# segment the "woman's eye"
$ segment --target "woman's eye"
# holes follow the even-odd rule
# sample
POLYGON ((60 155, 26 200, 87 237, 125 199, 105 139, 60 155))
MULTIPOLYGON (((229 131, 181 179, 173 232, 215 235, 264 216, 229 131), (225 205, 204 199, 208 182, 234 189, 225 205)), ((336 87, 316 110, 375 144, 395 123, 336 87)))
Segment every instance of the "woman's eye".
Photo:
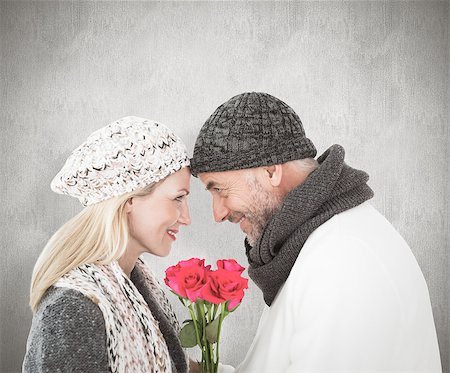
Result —
POLYGON ((176 201, 181 202, 183 201, 186 196, 187 195, 181 195, 183 196, 179 196, 175 198, 176 201))

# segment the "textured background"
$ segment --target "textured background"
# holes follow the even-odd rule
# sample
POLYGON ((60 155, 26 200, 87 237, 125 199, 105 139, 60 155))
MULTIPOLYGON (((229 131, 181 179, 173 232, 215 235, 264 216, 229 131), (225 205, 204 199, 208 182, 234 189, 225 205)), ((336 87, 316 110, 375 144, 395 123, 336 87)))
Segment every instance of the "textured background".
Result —
MULTIPOLYGON (((51 234, 81 208, 76 201, 52 193, 48 185, 70 152, 94 130, 120 117, 133 114, 159 120, 173 128, 192 150, 196 135, 203 122, 219 104, 235 94, 252 90, 265 91, 280 97, 294 108, 303 120, 307 134, 316 144, 320 153, 335 142, 346 147, 348 164, 368 171, 375 198, 371 201, 392 223, 410 244, 428 283, 440 344, 444 371, 449 371, 449 158, 449 2, 330 2, 226 3, 4 2, 0 4, 1 170, 1 215, 0 306, 1 372, 19 371, 32 315, 27 305, 31 271, 38 255, 51 234)), ((193 180, 191 201, 192 225, 183 231, 169 259, 145 258, 161 277, 165 267, 183 258, 199 256, 212 261, 222 257, 234 257, 245 263, 241 232, 231 224, 213 224, 209 196, 197 180, 193 180)), ((241 308, 225 324, 222 356, 225 362, 235 364, 242 360, 252 339, 262 307, 260 291, 252 284, 241 308)))

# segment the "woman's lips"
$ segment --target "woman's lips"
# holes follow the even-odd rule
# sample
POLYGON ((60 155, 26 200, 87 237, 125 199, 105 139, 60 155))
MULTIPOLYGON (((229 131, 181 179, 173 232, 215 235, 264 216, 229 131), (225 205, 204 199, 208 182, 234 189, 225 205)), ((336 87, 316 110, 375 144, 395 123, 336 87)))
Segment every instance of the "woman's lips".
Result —
POLYGON ((176 234, 179 232, 176 230, 167 230, 167 233, 170 238, 175 241, 176 239, 176 234))

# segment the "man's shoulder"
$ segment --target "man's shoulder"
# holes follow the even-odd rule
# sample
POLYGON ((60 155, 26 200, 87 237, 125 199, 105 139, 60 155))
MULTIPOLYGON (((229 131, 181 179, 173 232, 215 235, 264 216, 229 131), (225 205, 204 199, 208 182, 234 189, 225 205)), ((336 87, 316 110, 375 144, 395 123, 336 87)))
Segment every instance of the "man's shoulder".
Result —
POLYGON ((290 275, 291 281, 305 281, 304 277, 315 278, 326 273, 340 278, 351 275, 362 276, 370 272, 374 276, 382 277, 386 279, 388 275, 396 278, 406 272, 419 276, 417 263, 408 245, 401 236, 379 211, 366 202, 356 207, 336 215, 316 229, 306 241, 298 257, 290 275))
POLYGON ((367 201, 357 206, 335 215, 316 229, 307 239, 302 250, 306 252, 308 248, 317 246, 324 247, 331 245, 335 247, 340 243, 346 244, 349 242, 359 241, 368 245, 377 244, 380 238, 380 234, 387 239, 394 237, 398 238, 399 234, 386 218, 367 201))

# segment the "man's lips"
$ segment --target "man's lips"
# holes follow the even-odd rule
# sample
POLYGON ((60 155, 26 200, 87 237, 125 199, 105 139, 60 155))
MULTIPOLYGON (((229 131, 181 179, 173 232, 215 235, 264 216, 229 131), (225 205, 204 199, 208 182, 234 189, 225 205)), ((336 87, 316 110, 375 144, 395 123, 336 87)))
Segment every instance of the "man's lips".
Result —
POLYGON ((245 233, 246 233, 244 229, 245 225, 247 224, 247 220, 244 214, 240 213, 233 213, 228 216, 227 220, 235 224, 239 224, 241 230, 245 233))
POLYGON ((245 217, 242 217, 239 221, 240 228, 245 234, 244 226, 246 222, 246 221, 245 217))
POLYGON ((241 223, 239 222, 243 219, 241 218, 245 218, 245 215, 241 213, 233 212, 227 218, 227 220, 231 222, 236 224, 237 223, 241 223))

